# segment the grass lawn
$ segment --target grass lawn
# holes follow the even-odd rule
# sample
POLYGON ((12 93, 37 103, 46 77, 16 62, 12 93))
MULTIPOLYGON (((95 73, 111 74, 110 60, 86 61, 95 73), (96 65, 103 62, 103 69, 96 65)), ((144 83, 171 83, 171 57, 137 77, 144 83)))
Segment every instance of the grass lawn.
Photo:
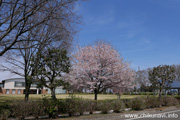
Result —
MULTIPOLYGON (((24 95, 0 95, 0 102, 4 102, 8 100, 13 100, 24 99, 24 95)), ((113 99, 117 99, 117 95, 112 95, 102 94, 98 94, 98 100, 113 99)), ((80 97, 86 99, 94 99, 94 94, 73 94, 77 97, 80 97)), ((43 98, 43 95, 30 94, 29 98, 31 99, 29 100, 38 99, 39 99, 43 98)), ((121 99, 131 99, 136 97, 141 95, 123 95, 122 94, 121 99)), ((69 97, 69 94, 58 94, 55 96, 59 99, 64 99, 69 97)), ((50 94, 48 94, 44 96, 49 96, 50 98, 50 94)))

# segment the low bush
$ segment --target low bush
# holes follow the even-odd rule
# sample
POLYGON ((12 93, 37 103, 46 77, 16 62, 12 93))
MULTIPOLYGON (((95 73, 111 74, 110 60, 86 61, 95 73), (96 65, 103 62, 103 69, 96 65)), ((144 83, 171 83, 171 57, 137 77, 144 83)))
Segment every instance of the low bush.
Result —
POLYGON ((10 115, 10 111, 8 109, 4 109, 3 111, 2 109, 0 116, 0 120, 7 120, 10 115))
POLYGON ((84 112, 88 111, 89 104, 87 103, 90 103, 86 100, 83 100, 82 98, 77 101, 77 102, 79 109, 78 108, 78 113, 81 115, 83 115, 84 112))
POLYGON ((90 114, 97 110, 102 111, 102 113, 107 114, 110 110, 114 110, 114 112, 121 112, 123 108, 131 108, 134 110, 142 110, 146 108, 150 108, 159 107, 160 105, 165 106, 172 106, 177 105, 180 103, 179 102, 176 98, 172 97, 162 97, 160 100, 159 98, 155 96, 137 97, 133 99, 115 100, 107 100, 97 101, 84 99, 75 97, 76 96, 72 96, 69 98, 67 98, 63 100, 54 100, 50 98, 43 98, 43 100, 38 100, 34 101, 30 100, 26 102, 23 100, 16 100, 12 101, 8 107, 8 109, 2 109, 1 111, 0 120, 3 119, 7 119, 9 115, 10 116, 17 118, 20 120, 30 116, 34 116, 37 120, 39 116, 49 115, 50 118, 54 118, 59 114, 66 113, 70 115, 68 116, 78 115, 82 115, 85 111, 90 112, 90 114))
POLYGON ((81 115, 87 110, 86 105, 87 104, 86 100, 81 99, 83 98, 78 98, 74 96, 70 96, 70 98, 66 98, 63 102, 61 100, 61 104, 59 104, 60 106, 59 107, 61 108, 62 112, 70 114, 68 115, 71 116, 72 116, 76 114, 80 114, 81 115), (66 108, 63 108, 64 107, 66 108))
POLYGON ((161 105, 164 106, 174 106, 179 104, 179 101, 174 97, 169 97, 165 96, 167 97, 162 97, 161 100, 161 105))
POLYGON ((107 114, 110 109, 111 111, 112 107, 112 101, 107 100, 103 100, 105 101, 100 101, 102 102, 98 103, 98 107, 99 106, 101 111, 102 111, 103 114, 107 114))
POLYGON ((64 99, 60 99, 59 101, 58 99, 58 114, 62 114, 67 113, 65 100, 64 99))
POLYGON ((93 111, 97 110, 101 110, 100 109, 98 105, 97 101, 89 100, 87 100, 87 112, 88 110, 90 114, 93 114, 93 111))
POLYGON ((49 118, 56 118, 58 114, 58 101, 48 97, 44 97, 43 100, 43 102, 42 102, 44 106, 44 110, 47 115, 48 113, 49 118))
POLYGON ((34 116, 37 120, 39 116, 41 116, 45 115, 45 110, 44 109, 45 107, 43 103, 41 102, 43 101, 32 101, 31 105, 32 109, 31 111, 33 112, 31 112, 32 116, 34 116))
POLYGON ((125 108, 130 108, 131 106, 131 100, 129 99, 124 99, 121 101, 123 101, 125 108))
POLYGON ((78 102, 78 100, 74 98, 72 99, 73 98, 69 98, 65 100, 66 110, 70 117, 71 116, 75 115, 75 113, 77 113, 79 109, 78 102))
POLYGON ((32 101, 30 100, 26 102, 23 100, 17 100, 13 101, 10 105, 10 107, 11 115, 15 117, 16 118, 20 119, 20 120, 25 118, 26 117, 31 116, 35 116, 33 117, 38 118, 38 116, 44 115, 44 104, 40 101, 32 101))
POLYGON ((131 100, 130 101, 130 105, 133 110, 142 110, 146 108, 145 102, 145 98, 143 97, 137 97, 131 100))
POLYGON ((145 98, 145 102, 146 108, 152 108, 159 107, 160 106, 160 102, 158 98, 159 97, 153 96, 148 96, 145 98))
POLYGON ((17 101, 13 101, 10 107, 12 111, 11 114, 12 112, 12 116, 14 116, 14 117, 19 119, 20 120, 25 118, 26 117, 30 116, 32 111, 30 110, 32 110, 31 106, 32 107, 30 102, 25 102, 22 100, 15 100, 17 101))
POLYGON ((121 110, 122 112, 122 110, 124 107, 124 105, 122 101, 120 100, 116 100, 112 101, 112 108, 114 112, 119 113, 121 110))
POLYGON ((148 92, 148 95, 154 95, 154 93, 152 92, 148 92))
POLYGON ((79 115, 83 115, 83 113, 87 111, 88 112, 89 110, 90 114, 94 113, 92 112, 96 110, 101 108, 97 107, 97 105, 98 105, 96 101, 84 99, 73 96, 69 97, 71 98, 67 98, 63 100, 59 100, 58 105, 58 111, 59 109, 58 113, 68 113, 70 117, 71 116, 72 116, 76 114, 79 115))
POLYGON ((180 105, 180 97, 179 96, 175 96, 175 97, 178 101, 180 105))
POLYGON ((130 95, 130 92, 124 92, 123 95, 130 95))

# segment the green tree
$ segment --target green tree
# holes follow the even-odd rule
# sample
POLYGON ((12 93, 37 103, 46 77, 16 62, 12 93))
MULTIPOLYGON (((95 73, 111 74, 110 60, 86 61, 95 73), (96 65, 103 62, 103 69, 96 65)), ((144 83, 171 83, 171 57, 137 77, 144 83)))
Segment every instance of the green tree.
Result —
POLYGON ((48 49, 46 52, 42 53, 44 54, 36 55, 40 58, 39 61, 37 73, 38 81, 39 84, 48 88, 51 90, 51 94, 53 99, 56 99, 55 91, 56 87, 61 86, 67 87, 68 85, 68 83, 64 81, 63 76, 63 74, 65 74, 69 72, 70 66, 70 61, 68 56, 66 50, 59 49, 55 48, 50 48, 52 49, 48 49))
POLYGON ((156 67, 155 67, 151 70, 149 72, 149 79, 153 87, 154 85, 154 88, 158 88, 159 90, 159 98, 161 98, 162 94, 162 90, 164 89, 168 89, 170 87, 170 83, 172 83, 175 78, 175 68, 173 66, 165 65, 160 65, 156 67))

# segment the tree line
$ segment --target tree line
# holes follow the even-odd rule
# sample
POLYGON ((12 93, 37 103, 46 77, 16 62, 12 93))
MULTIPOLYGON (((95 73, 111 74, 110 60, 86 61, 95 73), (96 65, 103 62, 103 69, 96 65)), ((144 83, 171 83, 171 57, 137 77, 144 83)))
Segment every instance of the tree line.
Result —
POLYGON ((78 0, 37 0, 33 1, 25 0, 0 0, 0 52, 1 66, 0 70, 5 71, 10 71, 11 73, 16 74, 25 78, 25 101, 29 99, 30 88, 32 83, 36 83, 40 89, 44 86, 51 90, 52 99, 56 99, 55 92, 56 87, 61 86, 72 91, 86 88, 95 93, 95 100, 97 100, 97 94, 108 88, 115 89, 117 93, 120 93, 119 89, 120 87, 127 88, 131 88, 135 75, 134 71, 130 67, 130 63, 124 60, 114 48, 109 44, 102 41, 97 41, 94 45, 77 48, 77 51, 70 54, 72 50, 74 37, 77 32, 77 26, 80 22, 80 17, 77 13, 76 6, 79 2, 78 0))
POLYGON ((37 83, 38 87, 42 88, 44 86, 51 90, 52 98, 56 100, 55 91, 56 87, 61 86, 72 91, 80 91, 83 89, 87 89, 95 93, 95 98, 97 101, 97 95, 108 88, 113 89, 119 96, 122 91, 120 88, 127 89, 136 87, 143 91, 151 91, 155 88, 160 88, 160 97, 161 95, 162 89, 168 87, 172 80, 179 80, 180 76, 180 65, 163 65, 145 70, 139 70, 136 72, 130 68, 130 63, 124 60, 122 56, 109 44, 99 40, 92 45, 77 48, 72 53, 73 42, 75 34, 78 33, 77 26, 80 22, 80 16, 77 14, 76 7, 80 0, 38 0, 34 1, 22 0, 0 0, 0 58, 1 62, 0 71, 9 71, 14 74, 16 74, 25 78, 25 100, 29 99, 30 88, 32 83, 37 83))
POLYGON ((151 68, 146 69, 144 70, 140 70, 136 71, 136 76, 135 85, 136 83, 135 91, 149 92, 153 92, 153 90, 158 89, 159 91, 159 96, 161 96, 164 89, 167 90, 171 88, 171 83, 174 81, 180 81, 180 65, 159 65, 159 66, 151 68))
MULTIPOLYGON (((31 84, 35 82, 37 83, 40 75, 39 72, 40 68, 43 72, 42 66, 46 67, 45 62, 48 67, 47 59, 43 57, 49 57, 47 52, 51 53, 52 55, 55 54, 54 49, 62 49, 56 52, 64 53, 60 56, 63 58, 62 62, 64 65, 64 56, 66 56, 71 48, 72 41, 74 36, 77 32, 76 27, 80 22, 79 15, 77 15, 77 11, 75 10, 75 6, 78 2, 78 0, 37 0, 33 1, 25 0, 1 0, 0 3, 0 58, 2 62, 0 70, 5 71, 9 71, 12 73, 16 74, 25 78, 25 100, 28 100, 31 84)), ((47 73, 50 74, 50 72, 47 73)))

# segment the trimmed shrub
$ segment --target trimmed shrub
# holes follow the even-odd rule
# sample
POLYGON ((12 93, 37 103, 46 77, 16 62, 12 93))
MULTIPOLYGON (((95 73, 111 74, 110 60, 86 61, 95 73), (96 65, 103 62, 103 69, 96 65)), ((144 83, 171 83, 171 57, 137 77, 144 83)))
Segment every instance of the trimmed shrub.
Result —
POLYGON ((129 99, 123 99, 123 101, 125 108, 130 108, 131 106, 131 100, 129 99))
POLYGON ((20 120, 25 118, 26 117, 30 116, 31 114, 31 109, 32 111, 31 104, 30 102, 26 102, 22 100, 15 100, 17 101, 13 101, 10 107, 12 111, 12 115, 16 117, 15 118, 21 119, 20 120))
POLYGON ((152 108, 159 107, 160 106, 160 102, 158 98, 159 97, 153 96, 147 96, 145 100, 146 108, 152 108))
POLYGON ((45 115, 45 108, 44 110, 45 107, 42 101, 33 101, 31 105, 32 105, 32 113, 31 111, 32 116, 34 116, 37 120, 39 116, 41 116, 45 115))
POLYGON ((43 100, 44 110, 47 115, 48 113, 49 118, 56 118, 58 115, 58 101, 48 97, 44 97, 43 100))
POLYGON ((146 108, 145 102, 145 98, 143 97, 137 97, 131 100, 130 101, 130 105, 133 110, 142 110, 146 108))
POLYGON ((71 116, 72 116, 76 114, 77 115, 83 115, 84 112, 89 111, 91 115, 97 108, 97 104, 96 101, 86 99, 78 98, 74 96, 69 97, 71 98, 67 98, 63 100, 59 100, 58 105, 58 113, 68 113, 70 117, 71 116))
POLYGON ((10 111, 6 109, 2 110, 2 111, 0 115, 0 120, 7 120, 10 115, 10 111))
POLYGON ((79 106, 78 113, 81 115, 83 115, 84 112, 88 111, 88 105, 89 107, 88 102, 87 100, 79 99, 77 102, 78 108, 79 106))
POLYGON ((76 112, 77 114, 78 109, 79 109, 76 103, 77 103, 75 99, 66 99, 65 102, 67 113, 70 115, 68 116, 73 116, 76 112))
POLYGON ((124 92, 123 95, 130 95, 130 92, 124 92))
POLYGON ((58 114, 61 114, 64 113, 62 114, 67 113, 66 104, 64 99, 60 100, 58 102, 58 114))
POLYGON ((44 115, 44 104, 40 101, 32 101, 30 100, 26 102, 23 100, 17 100, 13 101, 10 105, 11 115, 21 120, 22 119, 26 118, 24 117, 35 116, 33 117, 38 118, 38 116, 43 115, 44 115))
POLYGON ((179 104, 178 100, 174 97, 162 97, 161 100, 161 105, 164 106, 174 106, 179 104))
POLYGON ((87 112, 88 110, 90 114, 93 114, 93 111, 101 109, 99 107, 98 109, 97 103, 98 105, 97 101, 89 100, 87 100, 87 112))
POLYGON ((103 114, 107 114, 110 109, 111 111, 112 107, 112 101, 108 100, 105 100, 99 103, 100 110, 101 110, 103 114))
POLYGON ((112 108, 114 112, 118 113, 124 108, 124 104, 123 103, 121 100, 115 100, 113 101, 112 102, 112 108))
POLYGON ((175 97, 178 101, 180 105, 180 97, 179 96, 175 96, 175 97))
POLYGON ((88 109, 89 103, 88 105, 89 102, 88 101, 81 98, 73 97, 65 99, 64 106, 65 104, 65 108, 64 111, 70 115, 68 116, 72 116, 76 114, 83 115, 84 112, 89 110, 88 109))

